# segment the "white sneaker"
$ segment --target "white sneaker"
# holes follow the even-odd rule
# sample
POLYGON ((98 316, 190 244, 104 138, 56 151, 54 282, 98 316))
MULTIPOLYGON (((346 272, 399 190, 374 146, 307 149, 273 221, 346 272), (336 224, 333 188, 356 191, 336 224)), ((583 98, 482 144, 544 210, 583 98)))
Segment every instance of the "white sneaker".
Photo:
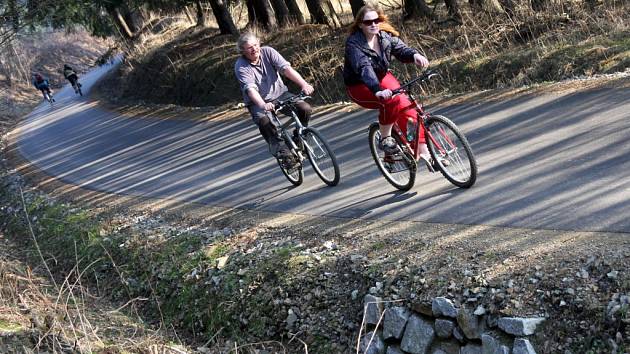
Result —
POLYGON ((389 136, 388 137, 382 138, 381 139, 379 143, 379 149, 387 153, 393 154, 398 152, 398 146, 396 141, 393 137, 389 136))

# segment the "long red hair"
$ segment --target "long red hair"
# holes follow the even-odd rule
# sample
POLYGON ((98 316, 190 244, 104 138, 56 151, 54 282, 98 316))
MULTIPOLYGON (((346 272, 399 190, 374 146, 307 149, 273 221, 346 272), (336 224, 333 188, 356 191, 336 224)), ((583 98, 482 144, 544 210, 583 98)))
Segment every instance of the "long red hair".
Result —
POLYGON ((366 13, 372 11, 376 12, 381 22, 379 25, 380 30, 388 32, 397 37, 401 34, 388 22, 388 17, 380 7, 376 5, 365 5, 360 9, 355 17, 354 21, 349 30, 350 33, 353 33, 357 31, 361 30, 360 26, 366 13))

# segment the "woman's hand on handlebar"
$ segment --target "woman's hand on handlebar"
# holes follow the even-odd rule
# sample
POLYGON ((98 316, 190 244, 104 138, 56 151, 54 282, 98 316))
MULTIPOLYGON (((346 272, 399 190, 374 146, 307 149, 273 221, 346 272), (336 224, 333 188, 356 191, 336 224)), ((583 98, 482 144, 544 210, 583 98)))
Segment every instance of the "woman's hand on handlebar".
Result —
POLYGON ((414 55, 414 63, 415 65, 420 67, 425 68, 429 66, 429 62, 427 58, 422 55, 418 53, 417 53, 415 54, 414 55))
POLYGON ((392 91, 388 89, 384 89, 375 93, 375 96, 381 100, 386 100, 391 98, 392 96, 392 91))

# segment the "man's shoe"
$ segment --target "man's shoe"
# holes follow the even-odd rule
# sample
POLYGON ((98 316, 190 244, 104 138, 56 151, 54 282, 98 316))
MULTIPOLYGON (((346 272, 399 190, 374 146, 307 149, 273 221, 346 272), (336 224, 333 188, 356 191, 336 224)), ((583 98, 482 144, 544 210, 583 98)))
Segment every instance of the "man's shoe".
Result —
POLYGON ((287 169, 288 170, 292 168, 296 165, 297 162, 293 154, 288 149, 284 148, 277 152, 276 158, 280 161, 280 162, 283 168, 287 169))
POLYGON ((379 143, 379 149, 380 149, 386 153, 393 154, 397 153, 398 151, 398 146, 396 141, 393 137, 389 136, 388 137, 382 138, 379 143))

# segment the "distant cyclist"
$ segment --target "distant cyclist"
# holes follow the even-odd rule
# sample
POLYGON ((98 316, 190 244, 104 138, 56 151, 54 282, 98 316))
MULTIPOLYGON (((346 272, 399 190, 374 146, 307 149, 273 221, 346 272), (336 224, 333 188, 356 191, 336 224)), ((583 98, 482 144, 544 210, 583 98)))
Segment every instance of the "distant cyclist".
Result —
POLYGON ((76 73, 68 64, 64 64, 64 67, 63 72, 64 76, 71 84, 75 91, 75 93, 79 93, 79 89, 80 89, 82 85, 78 82, 78 77, 76 73))
POLYGON ((42 92, 44 99, 48 100, 49 96, 53 102, 55 101, 53 97, 52 96, 52 91, 51 91, 48 79, 38 72, 33 72, 32 82, 35 87, 42 92))

